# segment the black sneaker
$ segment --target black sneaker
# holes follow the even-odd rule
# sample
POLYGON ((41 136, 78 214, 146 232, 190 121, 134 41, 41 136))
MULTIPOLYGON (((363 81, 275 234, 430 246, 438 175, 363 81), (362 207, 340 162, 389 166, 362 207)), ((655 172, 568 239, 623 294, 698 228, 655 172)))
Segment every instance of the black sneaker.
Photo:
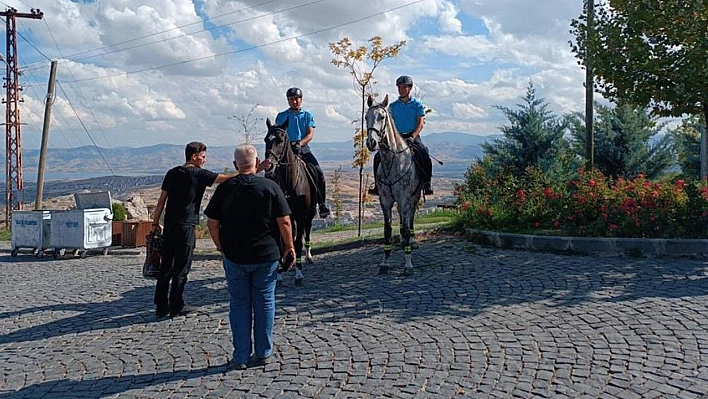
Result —
POLYGON ((178 311, 170 311, 170 317, 185 316, 189 315, 187 314, 193 313, 195 309, 193 307, 186 305, 185 305, 178 311))
POLYGON ((434 193, 434 192, 430 183, 429 183, 427 184, 426 184, 423 191, 424 191, 424 195, 433 195, 434 193))
POLYGON ((228 367, 229 369, 240 370, 246 370, 247 368, 247 364, 243 363, 239 363, 229 362, 228 367))
POLYGON ((374 185, 374 187, 368 190, 368 194, 375 196, 378 196, 379 194, 378 189, 376 185, 374 185))
POLYGON ((325 203, 323 203, 319 205, 319 216, 324 219, 330 215, 330 211, 328 207, 327 207, 325 203))
POLYGON ((169 310, 165 309, 157 309, 155 313, 156 317, 159 319, 166 317, 169 315, 169 310))
POLYGON ((273 355, 262 358, 254 355, 250 360, 249 363, 250 366, 255 367, 264 366, 270 364, 272 360, 272 356, 273 355))

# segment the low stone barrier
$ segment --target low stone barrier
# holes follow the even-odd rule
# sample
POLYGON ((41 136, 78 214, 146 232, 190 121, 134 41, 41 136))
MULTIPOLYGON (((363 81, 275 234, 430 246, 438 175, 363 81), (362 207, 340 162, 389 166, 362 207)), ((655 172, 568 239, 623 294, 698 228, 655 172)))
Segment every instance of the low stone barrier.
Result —
POLYGON ((608 238, 547 236, 507 233, 473 229, 466 229, 467 236, 474 241, 495 246, 502 248, 574 253, 588 255, 613 256, 648 257, 708 257, 708 239, 676 239, 608 238))

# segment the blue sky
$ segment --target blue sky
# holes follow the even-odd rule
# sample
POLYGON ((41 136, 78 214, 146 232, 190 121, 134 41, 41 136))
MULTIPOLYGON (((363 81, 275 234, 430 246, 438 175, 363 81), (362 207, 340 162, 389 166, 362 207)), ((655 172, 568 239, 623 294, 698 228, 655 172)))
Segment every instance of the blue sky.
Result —
MULTIPOLYGON (((38 7, 46 14, 44 20, 21 20, 18 25, 23 38, 18 38, 25 101, 21 106, 23 147, 38 148, 50 59, 59 60, 57 98, 54 108, 50 147, 77 147, 95 142, 102 147, 141 146, 162 143, 182 144, 197 139, 212 145, 232 145, 242 141, 241 129, 230 116, 244 116, 253 108, 252 118, 271 118, 287 106, 284 94, 288 87, 298 86, 305 92, 303 106, 314 113, 317 124, 315 141, 347 141, 353 134, 352 120, 357 119, 360 101, 345 70, 332 67, 328 44, 348 36, 359 46, 375 34, 383 37, 385 45, 407 40, 398 58, 385 60, 376 71, 377 93, 395 95, 395 78, 403 73, 414 77, 415 91, 434 112, 428 116, 423 135, 451 130, 481 135, 497 134, 505 119, 495 105, 514 107, 523 95, 530 80, 556 113, 583 110, 583 70, 577 66, 568 46, 570 20, 582 12, 582 0, 381 0, 374 2, 343 0, 100 0, 1 0, 5 7, 12 6, 22 13, 38 7)), ((258 119, 258 130, 264 130, 265 123, 258 119)))

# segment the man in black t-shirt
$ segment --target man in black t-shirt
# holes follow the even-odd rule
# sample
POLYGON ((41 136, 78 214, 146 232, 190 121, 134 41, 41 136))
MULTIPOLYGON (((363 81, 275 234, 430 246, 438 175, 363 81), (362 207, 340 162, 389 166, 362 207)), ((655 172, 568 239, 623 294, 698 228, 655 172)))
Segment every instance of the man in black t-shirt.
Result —
POLYGON ((159 220, 165 207, 163 243, 163 263, 158 275, 154 299, 157 317, 185 315, 191 310, 184 303, 183 294, 191 264, 196 240, 195 227, 198 223, 202 198, 207 186, 222 182, 235 175, 233 174, 218 174, 202 168, 206 161, 206 145, 199 142, 192 142, 186 145, 185 152, 186 161, 184 165, 178 166, 168 171, 163 180, 160 197, 156 206, 153 222, 153 230, 161 231, 159 220))
POLYGON ((273 326, 275 311, 275 292, 278 262, 281 258, 278 243, 282 239, 285 267, 290 268, 294 264, 295 256, 290 219, 290 210, 284 195, 279 186, 271 180, 255 175, 259 166, 256 149, 251 145, 245 144, 236 148, 234 155, 234 164, 241 174, 219 185, 204 212, 208 217, 207 224, 211 238, 221 254, 230 296, 230 310, 229 314, 234 349, 230 365, 237 369, 246 369, 253 349, 254 355, 253 364, 266 364, 273 353, 273 326))

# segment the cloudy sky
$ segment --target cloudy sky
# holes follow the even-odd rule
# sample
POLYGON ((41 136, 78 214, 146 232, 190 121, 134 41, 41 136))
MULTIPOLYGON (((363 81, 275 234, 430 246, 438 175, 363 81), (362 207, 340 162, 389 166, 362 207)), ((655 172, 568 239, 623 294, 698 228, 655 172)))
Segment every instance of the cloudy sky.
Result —
MULTIPOLYGON (((555 113, 583 110, 583 73, 569 49, 569 22, 582 12, 582 0, 240 0, 0 0, 4 8, 13 7, 22 13, 38 7, 44 14, 44 20, 18 19, 19 64, 23 71, 22 144, 25 148, 39 148, 50 60, 59 60, 57 93, 49 147, 74 147, 96 144, 102 147, 143 146, 164 143, 182 144, 196 139, 211 145, 230 145, 242 140, 241 129, 234 117, 244 117, 253 109, 251 119, 273 117, 288 106, 284 94, 288 87, 299 86, 304 92, 304 107, 313 112, 317 123, 315 139, 322 142, 350 140, 360 104, 348 71, 334 66, 328 44, 348 36, 357 47, 376 34, 388 45, 403 40, 407 42, 398 57, 385 60, 375 72, 377 93, 395 95, 395 78, 403 73, 414 77, 416 94, 431 108, 423 135, 451 130, 481 135, 497 134, 506 119, 493 105, 515 106, 523 95, 530 79, 555 113)), ((257 130, 264 130, 265 122, 258 120, 257 130)))

